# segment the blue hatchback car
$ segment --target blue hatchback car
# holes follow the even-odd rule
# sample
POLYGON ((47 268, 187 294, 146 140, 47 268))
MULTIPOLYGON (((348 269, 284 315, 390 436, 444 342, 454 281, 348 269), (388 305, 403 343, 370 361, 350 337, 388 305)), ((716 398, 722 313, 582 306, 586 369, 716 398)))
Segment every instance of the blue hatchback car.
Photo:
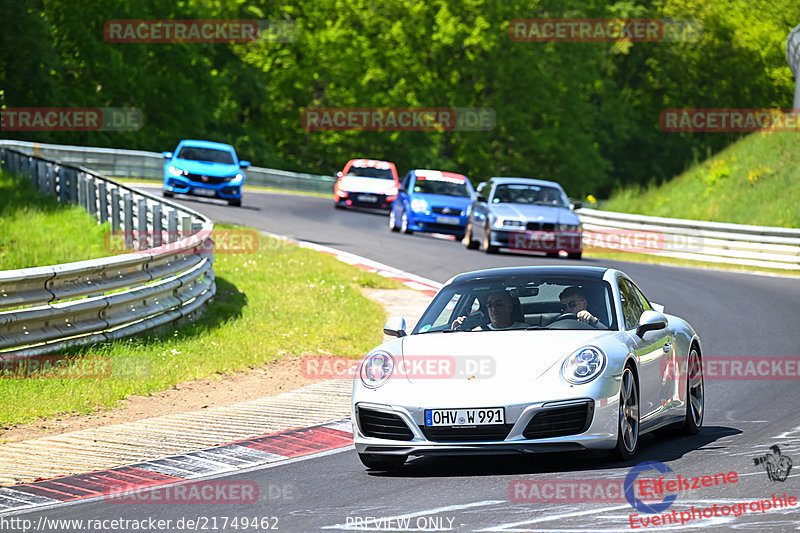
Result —
POLYGON ((163 168, 163 196, 172 197, 174 193, 186 194, 227 200, 229 205, 240 206, 245 178, 244 168, 250 167, 249 161, 240 161, 233 147, 229 145, 215 142, 195 140, 181 140, 174 152, 163 152, 162 155, 167 159, 163 168))
POLYGON ((413 233, 414 231, 431 232, 455 235, 457 239, 463 238, 467 221, 467 209, 472 203, 474 192, 472 185, 465 175, 434 170, 425 170, 419 169, 410 171, 403 180, 397 198, 392 205, 389 218, 389 226, 392 231, 401 231, 405 233, 413 233))

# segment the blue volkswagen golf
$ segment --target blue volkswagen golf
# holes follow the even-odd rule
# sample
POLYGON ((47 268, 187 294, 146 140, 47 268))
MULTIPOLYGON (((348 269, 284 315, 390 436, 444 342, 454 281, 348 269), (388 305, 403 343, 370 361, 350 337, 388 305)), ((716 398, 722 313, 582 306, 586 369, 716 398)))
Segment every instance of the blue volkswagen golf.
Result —
POLYGON ((404 178, 396 200, 393 202, 389 217, 389 226, 392 231, 400 231, 404 233, 423 232, 430 232, 455 235, 457 239, 463 238, 467 221, 467 207, 471 204, 474 194, 474 189, 465 175, 434 170, 411 170, 404 178))
POLYGON ((245 179, 244 169, 251 165, 248 161, 240 161, 233 147, 229 145, 215 142, 195 140, 181 140, 174 152, 162 152, 166 161, 163 168, 163 196, 172 197, 174 193, 187 194, 227 200, 228 204, 237 206, 241 205, 242 191, 245 179))

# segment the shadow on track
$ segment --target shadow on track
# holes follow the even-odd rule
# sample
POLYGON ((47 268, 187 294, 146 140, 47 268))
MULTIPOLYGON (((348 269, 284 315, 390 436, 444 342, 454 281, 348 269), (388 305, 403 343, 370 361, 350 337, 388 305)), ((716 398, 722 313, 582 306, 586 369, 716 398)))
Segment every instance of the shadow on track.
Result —
POLYGON ((604 452, 575 452, 499 455, 447 456, 410 458, 406 464, 398 470, 389 472, 365 471, 368 475, 379 477, 414 478, 459 477, 581 472, 601 470, 627 470, 639 463, 646 461, 656 461, 665 462, 679 459, 687 453, 706 446, 722 438, 742 433, 740 429, 718 426, 702 427, 699 434, 691 437, 665 436, 658 433, 650 433, 641 437, 638 454, 630 461, 612 461, 604 452))

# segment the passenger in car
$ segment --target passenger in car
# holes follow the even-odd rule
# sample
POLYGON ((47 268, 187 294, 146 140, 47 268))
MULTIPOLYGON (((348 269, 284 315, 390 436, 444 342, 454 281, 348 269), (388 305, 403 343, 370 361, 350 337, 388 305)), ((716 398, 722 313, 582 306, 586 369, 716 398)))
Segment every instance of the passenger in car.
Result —
POLYGON ((562 313, 569 314, 577 314, 577 320, 599 328, 607 329, 607 326, 596 317, 591 314, 587 309, 588 303, 583 290, 578 286, 569 286, 560 293, 559 298, 561 302, 561 307, 562 313))

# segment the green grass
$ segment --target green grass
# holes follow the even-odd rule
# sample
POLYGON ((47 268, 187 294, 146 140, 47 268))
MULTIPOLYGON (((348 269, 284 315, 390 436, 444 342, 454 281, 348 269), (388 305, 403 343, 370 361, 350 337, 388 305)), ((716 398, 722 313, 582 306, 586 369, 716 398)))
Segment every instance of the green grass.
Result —
MULTIPOLYGON (((0 427, 6 427, 64 413, 86 413, 99 408, 107 408, 129 395, 145 395, 170 388, 178 383, 260 366, 283 355, 332 355, 356 358, 381 342, 385 312, 379 304, 362 296, 359 287, 399 288, 399 283, 339 262, 335 258, 260 235, 258 251, 244 254, 216 254, 214 266, 218 293, 199 321, 157 335, 123 340, 69 351, 63 355, 110 358, 112 376, 102 379, 0 379, 0 427)), ((233 225, 219 224, 217 230, 244 229, 233 225)))
MULTIPOLYGON (((260 235, 258 248, 244 253, 219 253, 215 255, 217 295, 200 319, 175 330, 65 351, 63 357, 101 357, 110 360, 111 376, 100 379, 0 379, 0 428, 66 413, 85 413, 109 407, 131 394, 145 395, 170 388, 178 383, 257 367, 284 355, 326 354, 356 358, 383 340, 381 327, 386 315, 381 306, 361 295, 360 287, 399 288, 398 282, 346 265, 332 257, 260 235)), ((28 182, 0 174, 0 263, 2 270, 68 262, 108 255, 104 241, 108 227, 99 224, 79 207, 61 205, 53 198, 41 196, 28 182)), ((246 230, 236 225, 217 224, 215 232, 246 230)))
POLYGON ((50 265, 96 258, 111 255, 106 249, 104 238, 110 229, 110 225, 98 225, 95 219, 79 207, 61 204, 55 197, 41 196, 28 179, 14 179, 9 174, 0 173, 0 270, 6 270, 50 265))
POLYGON ((797 132, 757 132, 741 139, 708 160, 695 165, 672 180, 659 186, 640 188, 633 187, 617 191, 603 205, 603 210, 698 220, 785 227, 800 227, 800 137, 797 132))

